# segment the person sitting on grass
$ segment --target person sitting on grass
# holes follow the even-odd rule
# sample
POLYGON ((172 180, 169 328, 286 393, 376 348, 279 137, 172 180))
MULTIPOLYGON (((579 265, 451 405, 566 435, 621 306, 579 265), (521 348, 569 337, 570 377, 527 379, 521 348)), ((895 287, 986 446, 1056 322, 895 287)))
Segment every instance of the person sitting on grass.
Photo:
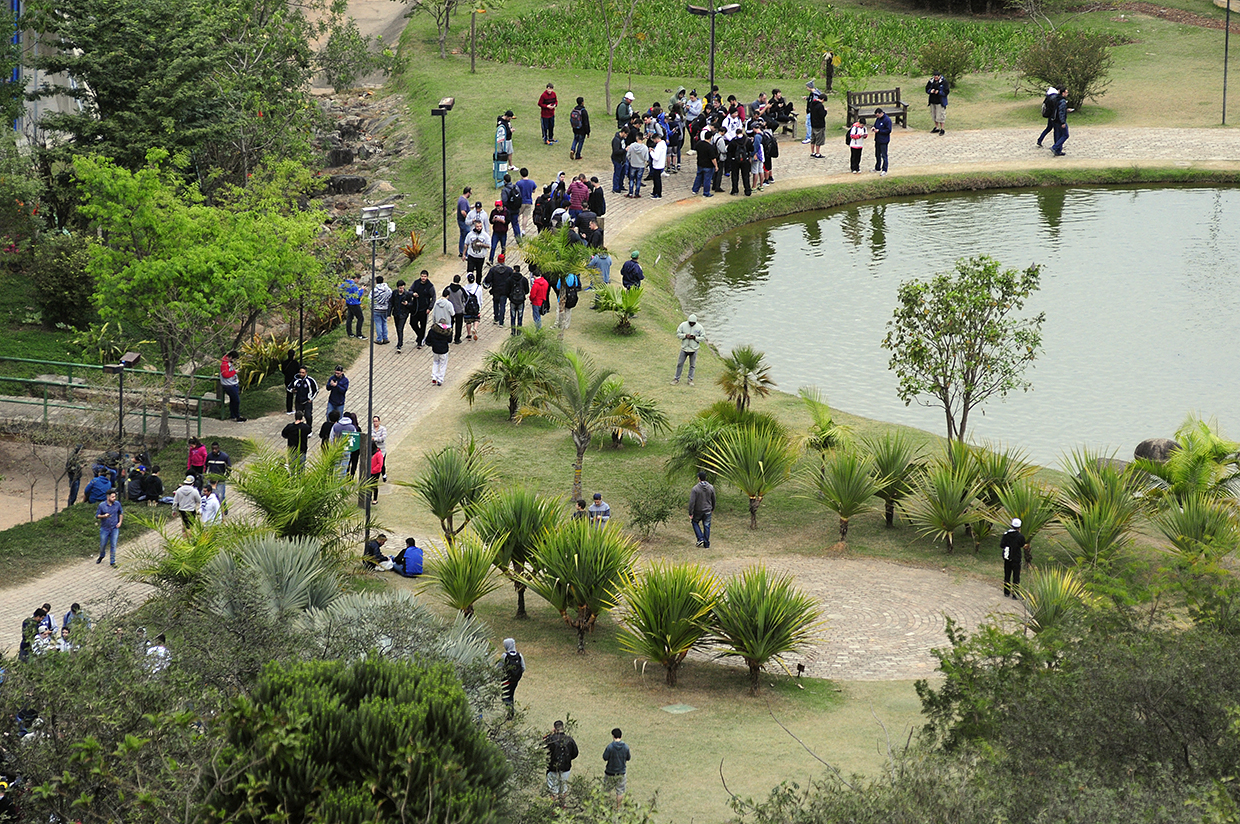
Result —
POLYGON ((424 556, 422 548, 416 546, 416 538, 410 537, 406 539, 406 546, 394 557, 392 571, 405 577, 419 577, 423 572, 423 564, 424 556))
POLYGON ((387 538, 386 534, 380 533, 377 537, 365 544, 362 561, 365 568, 372 570, 378 568, 380 564, 393 560, 382 553, 382 547, 387 542, 387 538))

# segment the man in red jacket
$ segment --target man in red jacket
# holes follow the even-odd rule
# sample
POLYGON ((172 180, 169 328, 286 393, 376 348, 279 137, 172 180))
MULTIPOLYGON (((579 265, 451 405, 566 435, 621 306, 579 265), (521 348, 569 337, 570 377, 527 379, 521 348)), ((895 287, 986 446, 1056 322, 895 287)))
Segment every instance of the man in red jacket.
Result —
POLYGON ((557 96, 552 83, 548 83, 545 90, 540 96, 538 102, 540 108, 542 133, 545 145, 551 145, 558 142, 554 138, 555 112, 558 102, 557 96))

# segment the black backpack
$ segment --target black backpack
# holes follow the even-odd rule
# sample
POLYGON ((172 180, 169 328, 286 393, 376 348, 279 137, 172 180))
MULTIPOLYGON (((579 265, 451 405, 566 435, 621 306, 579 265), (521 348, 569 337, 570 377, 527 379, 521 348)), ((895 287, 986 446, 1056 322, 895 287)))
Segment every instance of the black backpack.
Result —
POLYGON ((563 287, 563 292, 562 301, 565 309, 572 309, 577 305, 579 297, 580 283, 580 279, 575 275, 571 274, 565 277, 565 284, 563 287), (573 285, 568 285, 568 278, 573 278, 573 285))
POLYGON ((575 131, 580 131, 583 126, 583 119, 582 114, 583 110, 581 107, 577 107, 571 110, 569 118, 571 128, 575 131))
POLYGON ((502 664, 502 672, 505 681, 512 681, 519 680, 524 671, 521 661, 520 654, 515 651, 512 651, 505 654, 502 664))
POLYGON ((523 203, 522 197, 519 188, 514 184, 509 184, 505 186, 502 199, 506 210, 508 211, 510 215, 515 215, 520 209, 523 203))
POLYGON ((467 316, 475 317, 480 315, 480 305, 476 294, 467 291, 464 302, 463 313, 467 316))
POLYGON ((1046 95, 1042 103, 1041 112, 1042 118, 1049 119, 1055 116, 1055 108, 1059 98, 1055 95, 1046 95))

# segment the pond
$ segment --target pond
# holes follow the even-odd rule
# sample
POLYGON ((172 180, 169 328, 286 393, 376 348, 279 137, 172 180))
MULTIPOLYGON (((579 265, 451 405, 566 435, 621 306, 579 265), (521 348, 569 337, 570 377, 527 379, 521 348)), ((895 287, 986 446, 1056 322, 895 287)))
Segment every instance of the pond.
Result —
POLYGON ((970 416, 970 437, 1018 447, 1039 464, 1055 464, 1067 450, 1082 447, 1106 450, 1128 460, 1135 445, 1147 437, 1171 436, 1190 411, 1218 419, 1226 435, 1240 438, 1240 188, 1051 188, 920 197, 859 204, 753 224, 713 240, 678 272, 675 289, 686 311, 697 313, 712 343, 723 353, 745 343, 764 351, 780 389, 791 392, 806 384, 820 387, 832 406, 859 415, 945 433, 943 411, 900 401, 882 342, 900 282, 951 269, 958 258, 986 254, 1013 268, 1042 265, 1042 286, 1026 305, 1027 313, 1045 312, 1044 350, 1027 374, 1033 389, 990 401, 970 416))

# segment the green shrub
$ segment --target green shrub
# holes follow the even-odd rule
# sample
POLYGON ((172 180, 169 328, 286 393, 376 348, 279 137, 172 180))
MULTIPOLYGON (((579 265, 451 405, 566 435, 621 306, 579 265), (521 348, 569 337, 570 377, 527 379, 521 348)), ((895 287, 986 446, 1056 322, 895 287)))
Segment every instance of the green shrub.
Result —
POLYGON ((1048 85, 1067 89, 1069 106, 1079 109, 1087 99, 1095 101, 1105 93, 1110 81, 1108 75, 1114 62, 1109 50, 1112 43, 1109 35, 1099 32, 1059 29, 1029 46, 1020 57, 1017 64, 1024 88, 1040 96, 1048 85))
POLYGON ((629 516, 629 524, 637 530, 643 539, 649 538, 658 526, 666 523, 682 504, 686 504, 688 493, 681 490, 665 478, 648 477, 636 479, 625 488, 625 501, 629 516))
POLYGON ((93 280, 85 269, 89 259, 90 241, 80 236, 55 233, 46 233, 40 237, 34 248, 34 261, 31 276, 44 324, 51 326, 62 324, 84 330, 96 315, 88 296, 93 293, 93 280))
POLYGON ((974 44, 964 40, 952 38, 939 41, 933 40, 923 45, 918 54, 918 66, 923 74, 932 75, 937 72, 942 75, 950 87, 954 87, 960 77, 967 73, 974 66, 973 58, 974 44))

